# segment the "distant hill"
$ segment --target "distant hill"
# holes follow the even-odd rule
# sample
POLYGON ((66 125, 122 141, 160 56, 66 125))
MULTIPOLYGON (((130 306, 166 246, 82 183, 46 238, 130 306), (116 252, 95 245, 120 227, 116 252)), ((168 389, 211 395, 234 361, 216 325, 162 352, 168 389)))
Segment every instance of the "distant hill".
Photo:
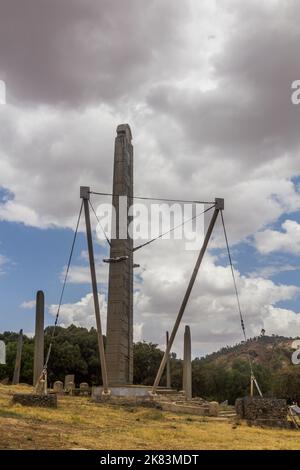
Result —
POLYGON ((295 367, 291 361, 292 354, 295 350, 291 347, 294 340, 300 338, 289 338, 282 336, 271 335, 273 336, 261 336, 252 338, 233 346, 229 346, 221 349, 217 352, 207 355, 203 360, 203 361, 217 365, 221 365, 226 369, 230 369, 237 359, 247 361, 249 355, 254 365, 259 365, 271 369, 275 372, 280 370, 283 371, 288 371, 291 367, 295 367))
POLYGON ((227 346, 214 353, 202 358, 196 358, 193 362, 193 390, 195 395, 220 401, 228 400, 232 405, 237 397, 248 395, 250 391, 250 372, 248 356, 250 356, 255 376, 264 396, 273 396, 286 399, 290 402, 297 401, 300 405, 300 365, 294 365, 291 360, 293 352, 292 343, 296 338, 289 338, 274 335, 256 337, 232 346, 227 346))

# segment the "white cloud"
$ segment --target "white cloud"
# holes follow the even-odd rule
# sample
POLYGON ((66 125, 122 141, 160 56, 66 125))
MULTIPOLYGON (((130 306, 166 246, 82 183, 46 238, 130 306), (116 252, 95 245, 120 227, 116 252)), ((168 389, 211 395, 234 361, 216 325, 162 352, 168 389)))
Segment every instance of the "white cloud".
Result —
MULTIPOLYGON (((91 280, 90 267, 87 265, 83 266, 74 264, 75 265, 71 266, 68 274, 68 282, 76 284, 91 284, 91 280)), ((102 260, 95 258, 96 271, 97 281, 100 283, 107 283, 108 269, 108 265, 103 263, 102 260)), ((66 266, 62 272, 60 276, 61 280, 63 280, 65 273, 66 266)))
POLYGON ((6 266, 8 262, 8 258, 4 255, 1 255, 0 253, 0 275, 2 275, 6 273, 5 266, 6 266))
MULTIPOLYGON (((87 328, 96 327, 95 315, 94 310, 93 297, 91 293, 83 297, 78 301, 74 303, 68 303, 62 304, 60 311, 59 320, 59 326, 66 327, 72 324, 79 326, 83 326, 87 328)), ((102 325, 103 331, 105 331, 106 319, 106 311, 107 307, 106 302, 104 296, 99 294, 99 301, 101 316, 102 325)), ((58 305, 53 304, 49 306, 49 313, 54 316, 56 316, 58 305)))
POLYGON ((23 301, 20 306, 22 308, 27 309, 31 309, 35 308, 36 304, 36 300, 31 300, 29 301, 23 301))
POLYGON ((295 271, 300 270, 300 265, 283 264, 278 262, 268 265, 264 266, 252 272, 248 273, 249 278, 250 277, 257 277, 270 278, 275 276, 281 273, 295 271))
MULTIPOLYGON (((96 328, 96 323, 94 309, 93 297, 92 293, 89 293, 76 302, 62 304, 59 317, 59 325, 63 327, 67 327, 73 324, 79 327, 91 328, 92 327, 96 328)), ((107 304, 104 295, 99 294, 99 299, 101 322, 102 330, 103 334, 106 334, 107 313, 107 304)), ((134 341, 142 341, 142 324, 135 323, 133 326, 134 334, 134 341)), ((49 306, 49 313, 54 316, 56 316, 58 306, 53 304, 49 306)))
POLYGON ((138 342, 143 340, 142 332, 143 326, 143 324, 141 323, 134 323, 133 328, 133 338, 134 342, 138 342))
MULTIPOLYGON (((135 257, 145 270, 141 273, 143 281, 139 286, 135 298, 135 321, 143 324, 142 336, 164 347, 165 330, 171 331, 188 283, 195 261, 196 253, 184 252, 179 242, 173 242, 173 248, 166 250, 164 245, 171 242, 158 242, 151 250, 138 253, 135 257)), ((174 348, 177 353, 181 354, 182 350, 184 325, 188 323, 191 327, 194 355, 216 350, 221 346, 242 340, 242 334, 234 291, 229 267, 218 266, 217 261, 207 253, 186 309, 174 348)), ((300 316, 297 312, 276 308, 277 303, 295 298, 300 292, 300 288, 296 286, 280 284, 261 277, 253 277, 241 276, 236 269, 237 283, 248 337, 258 335, 262 327, 266 328, 267 334, 283 334, 294 335, 297 329, 300 331, 300 316)))
POLYGON ((270 229, 259 232, 255 235, 255 240, 257 249, 263 254, 267 254, 278 251, 285 252, 297 255, 300 255, 300 225, 296 221, 287 219, 286 221, 282 223, 281 227, 283 231, 282 232, 275 230, 270 229))
MULTIPOLYGON (((73 228, 79 204, 79 185, 86 184, 96 189, 111 191, 113 140, 117 123, 128 121, 132 126, 135 149, 135 189, 141 194, 205 198, 224 196, 226 200, 226 219, 231 229, 231 241, 238 241, 276 220, 282 213, 300 209, 300 196, 290 178, 300 172, 297 157, 300 145, 298 132, 299 114, 290 101, 290 80, 299 71, 299 32, 294 22, 300 7, 294 2, 284 8, 271 3, 226 1, 221 5, 211 1, 161 4, 148 4, 146 11, 134 0, 122 14, 108 2, 103 0, 100 5, 88 1, 78 16, 79 3, 70 14, 56 18, 56 11, 66 11, 66 2, 61 1, 58 9, 48 3, 49 17, 40 32, 39 61, 35 58, 30 67, 16 71, 19 61, 12 61, 15 51, 3 50, 3 66, 11 79, 11 92, 20 98, 0 109, 0 185, 9 189, 16 197, 0 206, 0 217, 40 227, 55 225, 73 228), (71 38, 77 46, 71 69, 65 59, 75 48, 69 49, 71 38), (55 41, 44 35, 50 24, 56 31, 55 41), (34 83, 46 71, 51 81, 34 83), (86 42, 86 25, 94 42, 86 42), (270 56, 269 45, 281 52, 270 56), (268 60, 262 59, 262 50, 268 60), (25 107, 22 100, 29 101, 25 107)), ((18 28, 18 32, 29 44, 33 41, 31 19, 40 15, 38 4, 31 0, 31 5, 36 4, 34 15, 18 28)), ((2 22, 6 15, 17 20, 15 8, 12 4, 2 12, 2 22)))
POLYGON ((31 331, 27 332, 25 330, 24 335, 27 336, 29 338, 34 338, 35 334, 36 333, 31 331))
POLYGON ((264 323, 264 328, 269 332, 278 332, 278 333, 288 337, 292 337, 299 336, 300 332, 300 328, 299 317, 300 312, 296 313, 288 309, 278 308, 270 306, 268 310, 268 315, 264 323))
POLYGON ((0 186, 7 188, 15 197, 0 204, 0 219, 19 222, 38 227, 60 226, 74 228, 80 204, 79 185, 90 185, 96 188, 110 189, 110 184, 112 168, 110 159, 102 160, 101 155, 111 155, 113 151, 113 136, 116 124, 116 119, 108 108, 100 106, 83 111, 65 111, 48 107, 40 107, 35 110, 22 109, 11 106, 0 107, 0 133, 1 137, 0 160, 1 175, 0 186), (30 180, 30 191, 27 187, 30 180))

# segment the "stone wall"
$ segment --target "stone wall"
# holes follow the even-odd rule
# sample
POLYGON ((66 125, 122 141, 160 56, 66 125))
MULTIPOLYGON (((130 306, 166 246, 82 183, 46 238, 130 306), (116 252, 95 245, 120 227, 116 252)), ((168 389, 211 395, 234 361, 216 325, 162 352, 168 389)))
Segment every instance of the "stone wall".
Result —
POLYGON ((200 398, 194 398, 187 401, 182 393, 166 392, 161 390, 157 395, 152 396, 149 392, 151 392, 152 388, 148 386, 128 386, 126 387, 110 387, 111 395, 102 395, 103 387, 92 387, 92 401, 99 403, 107 403, 111 404, 135 406, 152 407, 167 411, 178 413, 194 414, 195 415, 217 417, 219 414, 219 402, 208 402, 200 398))
MULTIPOLYGON (((143 397, 148 398, 151 387, 147 386, 132 386, 128 385, 130 386, 117 387, 111 386, 113 387, 109 387, 111 396, 122 397, 143 397)), ((93 386, 92 389, 92 398, 95 399, 100 396, 101 397, 103 389, 103 387, 101 386, 93 386)))
POLYGON ((44 407, 57 408, 57 395, 55 394, 42 395, 32 394, 26 394, 16 393, 18 394, 14 394, 12 399, 13 403, 18 403, 24 406, 33 406, 44 407))
POLYGON ((236 400, 235 405, 236 413, 239 418, 247 420, 248 424, 253 424, 271 426, 284 427, 288 426, 287 416, 288 410, 286 400, 273 398, 253 397, 244 397, 236 400))

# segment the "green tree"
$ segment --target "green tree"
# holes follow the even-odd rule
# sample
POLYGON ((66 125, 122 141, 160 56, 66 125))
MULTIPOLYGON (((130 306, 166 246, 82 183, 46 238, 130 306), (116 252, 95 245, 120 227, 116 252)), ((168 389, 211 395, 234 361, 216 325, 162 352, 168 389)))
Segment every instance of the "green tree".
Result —
POLYGON ((296 402, 300 405, 300 369, 296 366, 294 366, 293 369, 279 373, 278 372, 274 378, 273 393, 280 398, 286 398, 290 402, 296 402))
MULTIPOLYGON (((134 377, 133 379, 136 384, 152 385, 154 381, 161 361, 163 356, 163 352, 159 349, 158 350, 157 344, 147 343, 145 341, 134 344, 133 352, 134 364, 134 377)), ((161 383, 165 385, 165 377, 162 377, 161 383)))

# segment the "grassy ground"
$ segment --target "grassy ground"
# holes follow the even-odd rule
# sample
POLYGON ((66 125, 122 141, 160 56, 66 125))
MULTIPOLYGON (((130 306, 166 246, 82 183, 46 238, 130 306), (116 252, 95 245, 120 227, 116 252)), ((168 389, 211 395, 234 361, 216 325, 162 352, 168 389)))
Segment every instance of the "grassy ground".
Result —
POLYGON ((91 403, 90 399, 86 397, 59 397, 59 405, 57 409, 48 409, 24 407, 11 404, 11 396, 13 392, 31 392, 32 388, 24 386, 6 386, 0 385, 0 449, 159 449, 163 450, 192 449, 300 449, 300 431, 286 430, 264 429, 242 425, 235 427, 231 422, 220 422, 213 419, 186 415, 178 415, 153 409, 139 407, 135 408, 96 404, 91 403))

